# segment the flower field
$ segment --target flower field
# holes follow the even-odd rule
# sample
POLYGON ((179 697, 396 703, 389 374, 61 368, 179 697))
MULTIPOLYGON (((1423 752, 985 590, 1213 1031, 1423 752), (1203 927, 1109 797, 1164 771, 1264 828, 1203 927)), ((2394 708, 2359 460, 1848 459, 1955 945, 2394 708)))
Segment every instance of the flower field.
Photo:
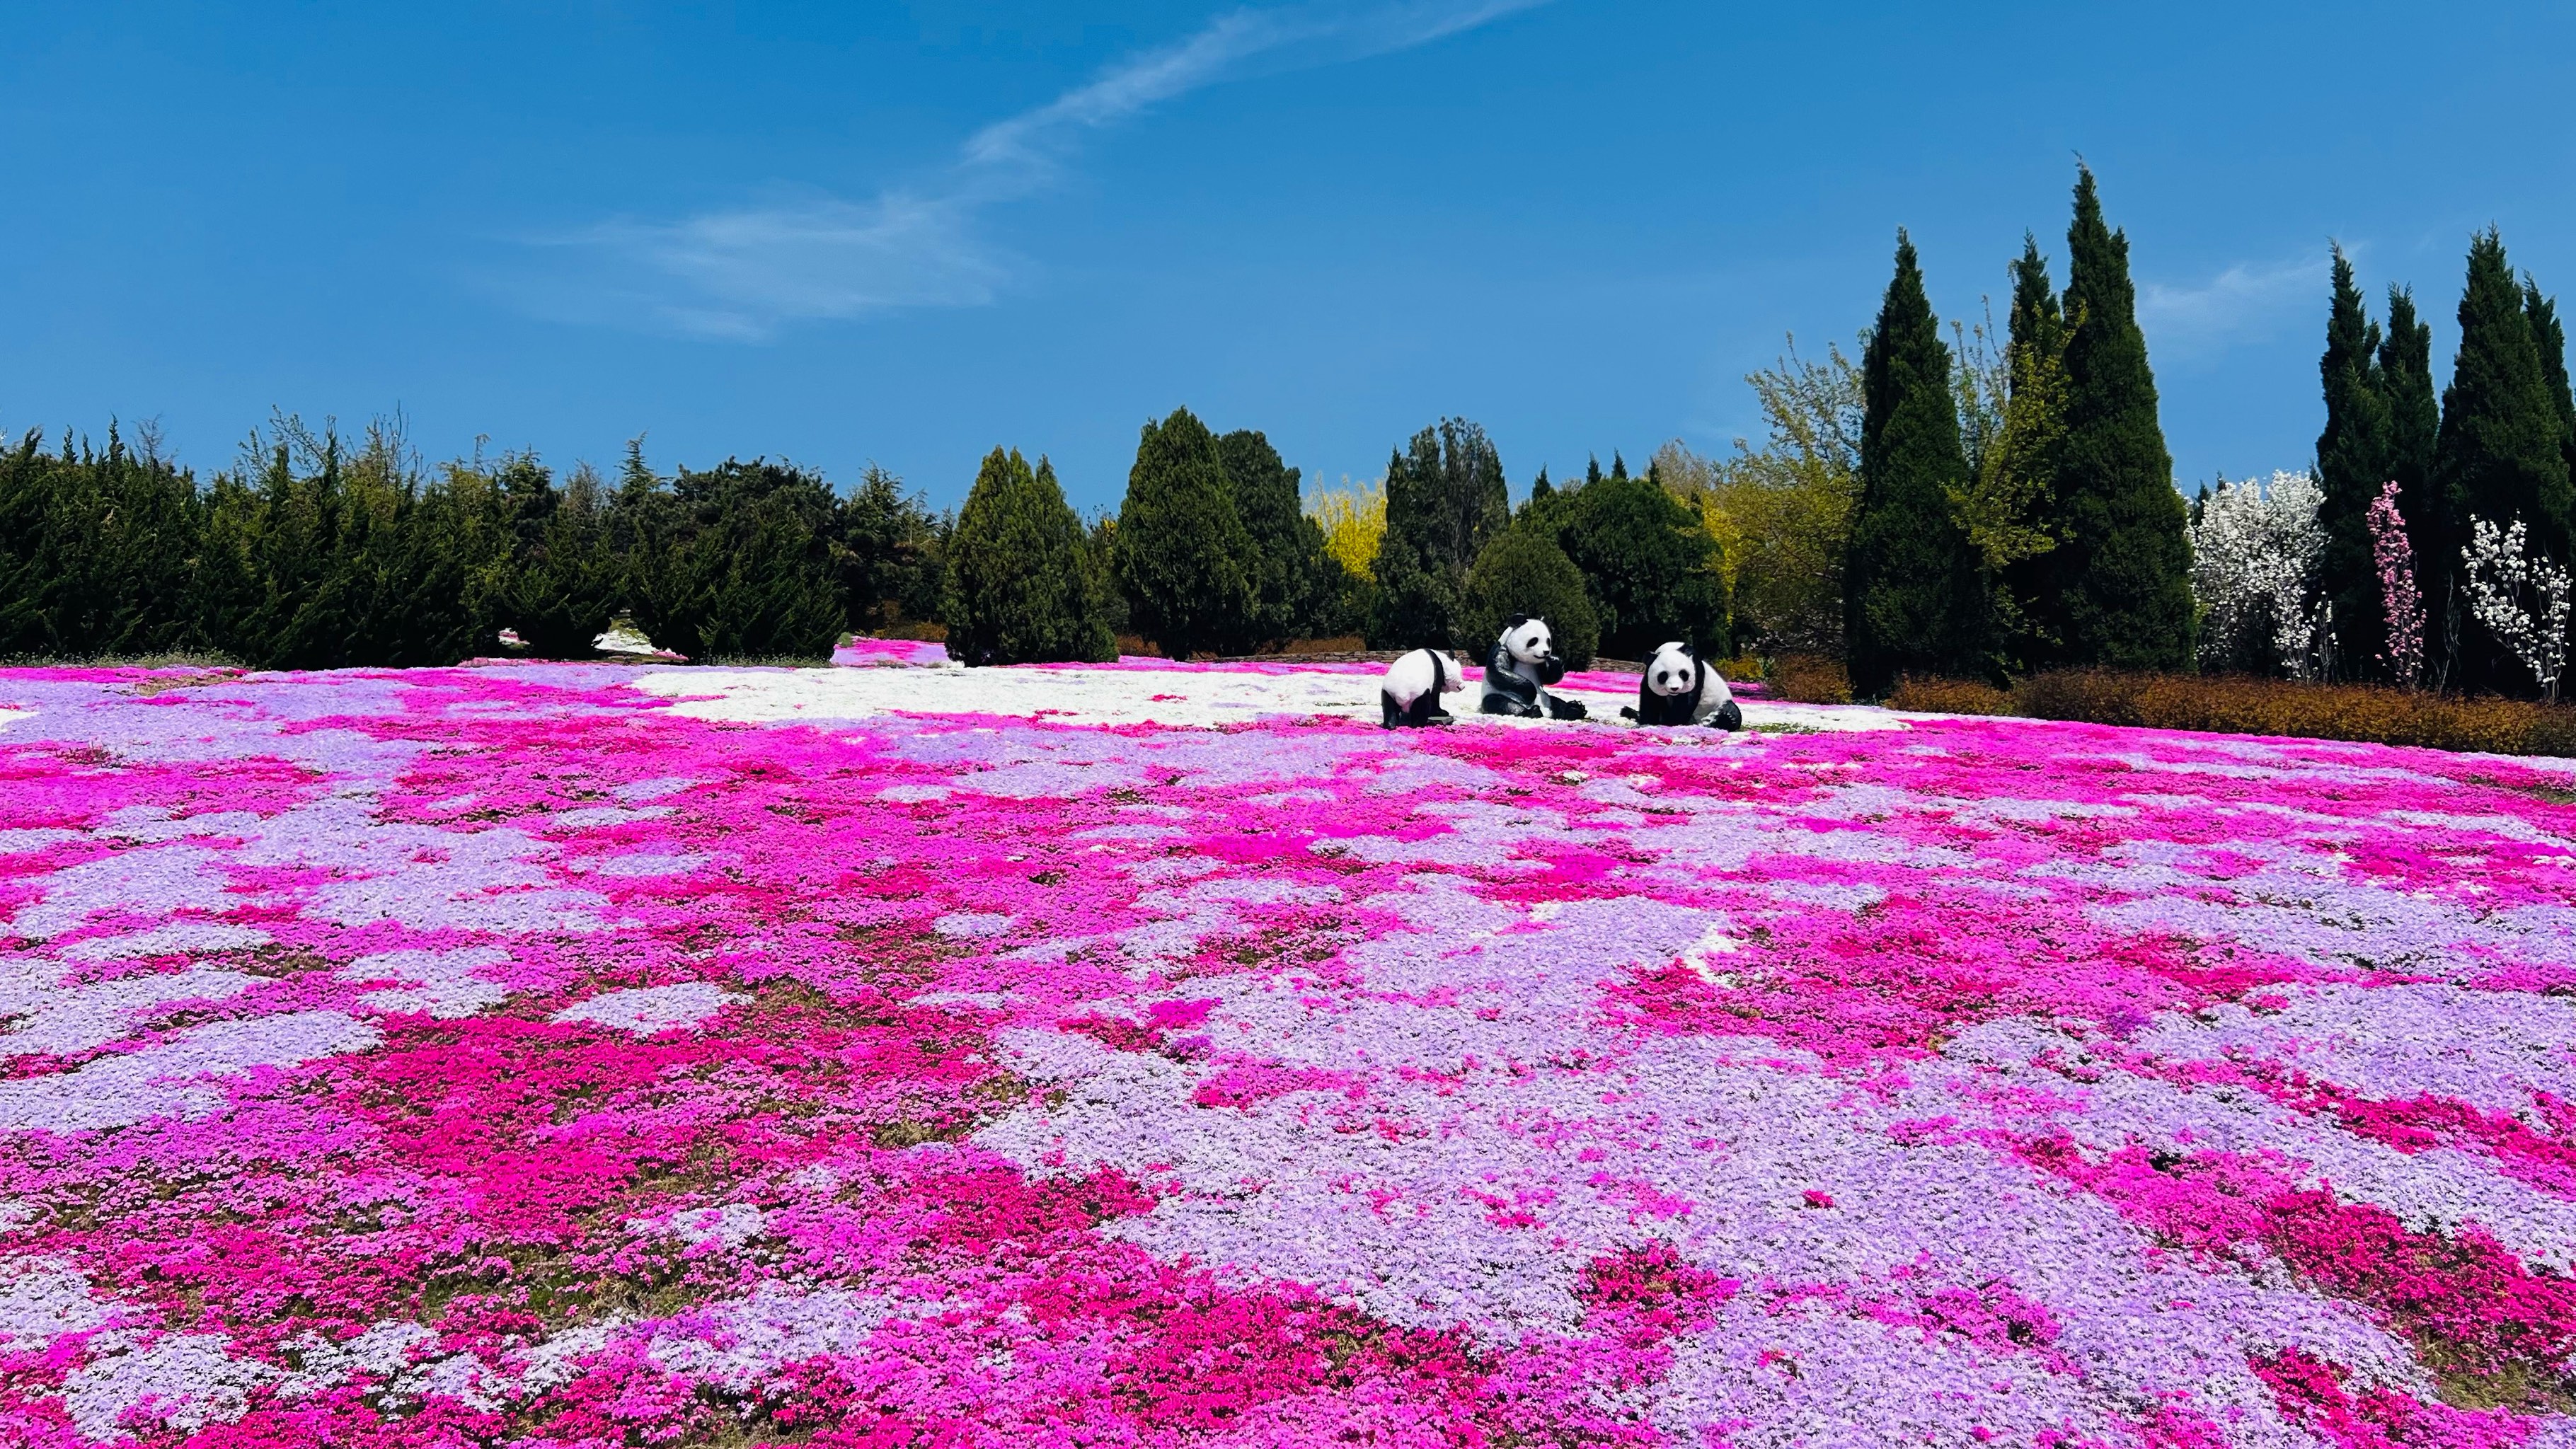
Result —
MULTIPOLYGON (((1366 666, 951 670, 889 645, 822 671, 523 665, 293 676, 32 669, 0 681, 0 1443, 35 1445, 1405 1445, 2576 1446, 2576 766, 2487 756, 1748 703, 1744 734, 1470 721, 1445 731, 1381 732, 1366 666)), ((1572 680, 1602 717, 1619 679, 1572 680)))

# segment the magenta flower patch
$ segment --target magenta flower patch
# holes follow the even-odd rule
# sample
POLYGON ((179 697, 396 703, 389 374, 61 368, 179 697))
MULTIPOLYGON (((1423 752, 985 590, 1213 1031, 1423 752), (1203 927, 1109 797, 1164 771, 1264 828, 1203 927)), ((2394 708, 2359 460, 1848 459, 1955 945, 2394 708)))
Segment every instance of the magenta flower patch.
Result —
POLYGON ((1214 666, 957 671, 929 647, 856 645, 828 672, 540 666, 248 678, 45 669, 0 678, 0 1442, 33 1445, 1461 1445, 2576 1446, 2576 809, 2567 766, 2394 749, 1748 704, 1746 733, 1486 722, 1382 732, 1366 669, 1214 666))

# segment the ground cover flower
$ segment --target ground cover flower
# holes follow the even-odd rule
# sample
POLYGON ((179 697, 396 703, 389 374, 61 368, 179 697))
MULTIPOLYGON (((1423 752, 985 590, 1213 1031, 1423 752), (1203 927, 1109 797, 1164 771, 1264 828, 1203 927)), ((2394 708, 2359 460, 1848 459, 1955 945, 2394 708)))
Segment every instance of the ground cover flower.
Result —
POLYGON ((2566 764, 2377 747, 1747 703, 1744 733, 1473 722, 1440 732, 1374 728, 1374 671, 1265 665, 960 671, 893 647, 842 670, 727 671, 548 664, 306 676, 37 669, 0 677, 0 1440, 33 1444, 1444 1444, 2568 1445, 2576 1330, 2576 794, 2566 764))

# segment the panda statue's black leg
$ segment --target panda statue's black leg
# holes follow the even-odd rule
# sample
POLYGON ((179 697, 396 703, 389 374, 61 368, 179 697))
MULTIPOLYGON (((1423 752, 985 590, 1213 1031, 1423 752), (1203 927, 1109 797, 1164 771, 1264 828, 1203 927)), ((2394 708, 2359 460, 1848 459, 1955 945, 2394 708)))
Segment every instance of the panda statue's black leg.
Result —
POLYGON ((1588 709, 1581 701, 1563 699, 1550 694, 1546 699, 1548 717, 1562 721, 1580 721, 1588 718, 1588 709))
POLYGON ((1393 729, 1405 722, 1409 710, 1399 706, 1394 697, 1382 690, 1381 694, 1382 716, 1382 728, 1393 729))
POLYGON ((1732 731, 1740 729, 1743 723, 1742 712, 1736 701, 1731 699, 1711 718, 1710 723, 1723 730, 1732 731))

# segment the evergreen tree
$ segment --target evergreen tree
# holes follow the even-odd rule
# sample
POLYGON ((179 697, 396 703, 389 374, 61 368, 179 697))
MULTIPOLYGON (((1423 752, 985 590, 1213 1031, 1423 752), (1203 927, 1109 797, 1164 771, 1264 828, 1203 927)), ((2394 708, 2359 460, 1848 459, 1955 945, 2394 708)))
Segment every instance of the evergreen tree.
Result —
POLYGON ((1241 647, 1250 637, 1255 602, 1254 545, 1239 516, 1214 435, 1184 407, 1160 422, 1145 424, 1116 529, 1115 564, 1136 628, 1168 656, 1182 660, 1201 650, 1226 651, 1241 647))
POLYGON ((2187 669, 2193 657, 2193 615, 2184 501, 2173 485, 2171 463, 2158 420, 2157 394, 2142 333, 2137 325, 2125 234, 2106 227, 2090 168, 2080 171, 2069 234, 2070 268, 2063 308, 2068 327, 2066 432, 2055 494, 2055 548, 2045 555, 2039 610, 2040 633, 2056 638, 2062 663, 2148 669, 2187 669))
POLYGON ((1971 553, 1951 514, 1950 493, 1969 480, 1951 388, 1951 357, 1923 288, 1915 250, 1900 229, 1893 276, 1862 362, 1865 401, 1860 468, 1861 487, 1847 559, 1846 630, 1850 676, 1856 697, 1883 697, 1903 672, 1982 672, 1980 602, 1971 553))
POLYGON ((2388 321, 2379 356, 2379 374, 2389 413, 2389 477, 2399 485, 2399 507, 2418 566, 2418 583, 2428 610, 2438 626, 2444 595, 2438 583, 2445 575, 2430 571, 2441 535, 2441 510, 2431 482, 2440 415, 2430 364, 2430 327, 2418 319, 2410 290, 2392 284, 2388 294, 2388 321))
POLYGON ((2522 672, 2454 595, 2453 587, 2473 518, 2503 526, 2525 519, 2533 544, 2554 561, 2568 558, 2570 482, 2560 414, 2534 331, 2496 230, 2473 238, 2460 314, 2460 341, 2450 385, 2445 389, 2433 471, 2442 511, 2441 552, 2429 561, 2447 587, 2427 591, 2432 600, 2448 600, 2457 618, 2458 644, 2449 678, 2461 687, 2480 691, 2521 686, 2522 672))
POLYGON ((1983 447, 1969 460, 1973 476, 1967 487, 1950 493, 1953 518, 1964 533, 1978 567, 1982 593, 1983 674, 1999 684, 2033 668, 2062 642, 2038 626, 2035 603, 2041 592, 2046 555, 2056 547, 2054 493, 2063 458, 2067 388, 2065 358, 2068 335, 2044 258, 2026 233, 2024 254, 2010 266, 2014 287, 2004 358, 2004 400, 1983 447))
POLYGON ((112 423, 105 453, 44 454, 40 434, 32 432, 0 459, 0 657, 81 658, 154 654, 196 643, 185 598, 203 523, 193 480, 162 460, 129 452, 112 423))
POLYGON ((632 445, 615 509, 624 515, 610 531, 625 549, 629 610, 647 638, 697 663, 723 659, 827 659, 839 636, 845 613, 831 531, 835 500, 828 485, 792 465, 732 460, 704 473, 682 467, 666 487, 643 464, 639 445, 632 445))
POLYGON ((1239 516, 1255 548, 1251 562, 1255 596, 1251 619, 1251 637, 1259 647, 1271 647, 1312 634, 1322 614, 1329 608, 1337 569, 1325 551, 1321 527, 1301 509, 1300 470, 1287 466, 1262 432, 1241 429, 1219 437, 1218 447, 1239 516))
POLYGON ((2066 323, 2049 274, 2047 260, 2037 247, 2035 237, 2026 231, 2024 254, 2009 267, 2014 286, 2008 325, 2008 353, 2015 359, 2033 352, 2055 356, 2064 352, 2066 323))
POLYGON ((509 520, 508 567, 496 590, 496 613, 502 625, 515 631, 536 658, 589 658, 595 638, 608 627, 622 593, 623 581, 605 534, 606 487, 588 464, 580 465, 560 490, 533 456, 508 458, 490 481, 509 520))
POLYGON ((1483 644, 1459 632, 1466 572, 1490 536, 1509 522, 1508 490, 1498 454, 1480 426, 1452 417, 1415 435, 1408 448, 1392 454, 1386 484, 1386 529, 1372 569, 1377 588, 1366 632, 1371 648, 1452 647, 1479 650, 1483 644))
POLYGON ((1094 592, 1095 570, 1087 556, 1084 531, 1044 458, 1033 472, 1020 453, 996 448, 987 456, 959 514, 949 553, 949 579, 944 613, 950 655, 969 666, 1058 661, 1104 662, 1115 657, 1115 642, 1094 592))
MULTIPOLYGON (((2566 351, 2566 333, 2555 313, 2554 299, 2542 296, 2534 280, 2526 276, 2524 284, 2525 313, 2540 355, 2544 379, 2559 419, 2562 455, 2567 458, 2571 483, 2576 483, 2576 397, 2571 397, 2566 351)), ((2571 520, 2570 547, 2576 547, 2576 519, 2571 520)))
POLYGON ((2326 341, 2320 364, 2326 417, 2317 446, 2315 476, 2322 495, 2317 517, 2326 539, 2319 562, 2340 675, 2370 679, 2380 674, 2387 633, 2367 511, 2391 476, 2392 427, 2386 381, 2381 375, 2378 354, 2384 345, 2378 326, 2369 320, 2348 259, 2338 244, 2333 247, 2331 304, 2326 341))
POLYGON ((1641 661, 1659 644, 1678 638, 1705 652, 1718 649, 1727 635, 1726 597, 1716 547, 1695 514, 1652 479, 1630 477, 1617 459, 1608 477, 1558 497, 1552 520, 1533 503, 1523 509, 1533 532, 1552 533, 1578 572, 1597 623, 1600 648, 1612 657, 1641 661))
POLYGON ((939 619, 947 574, 943 553, 949 523, 931 512, 918 494, 905 492, 900 478, 871 461, 856 487, 836 504, 833 532, 840 551, 844 613, 850 629, 867 635, 898 624, 939 619))
POLYGON ((1600 646, 1598 618, 1586 590, 1587 579, 1547 530, 1521 518, 1493 534, 1467 573, 1459 628, 1464 637, 1489 641, 1499 637, 1504 621, 1515 615, 1547 620, 1559 656, 1570 669, 1589 669, 1600 646))

